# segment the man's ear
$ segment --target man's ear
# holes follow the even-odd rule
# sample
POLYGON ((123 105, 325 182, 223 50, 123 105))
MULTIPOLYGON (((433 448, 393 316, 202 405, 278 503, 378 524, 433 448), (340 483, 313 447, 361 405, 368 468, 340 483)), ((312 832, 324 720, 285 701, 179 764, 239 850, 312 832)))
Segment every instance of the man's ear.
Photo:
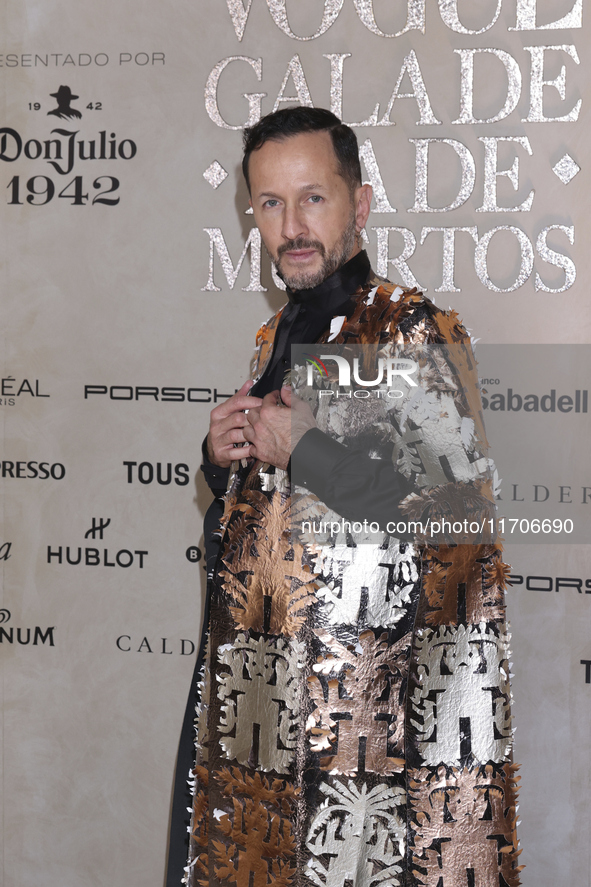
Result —
POLYGON ((371 185, 366 183, 362 185, 355 190, 355 219, 357 230, 360 231, 365 227, 369 216, 373 191, 371 185))

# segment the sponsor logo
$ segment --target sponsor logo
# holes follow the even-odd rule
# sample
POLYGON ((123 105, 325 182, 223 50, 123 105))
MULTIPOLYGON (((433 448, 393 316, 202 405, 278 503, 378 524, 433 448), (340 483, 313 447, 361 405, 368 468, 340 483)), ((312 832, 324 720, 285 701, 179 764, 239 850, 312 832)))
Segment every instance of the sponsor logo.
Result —
POLYGON ((56 93, 52 93, 49 95, 57 100, 57 107, 47 112, 47 115, 53 115, 61 119, 82 118, 82 112, 71 107, 72 101, 79 99, 79 96, 73 94, 69 86, 64 85, 59 87, 56 93))
POLYGON ((133 566, 135 562, 142 570, 144 566, 144 558, 148 556, 148 551, 144 551, 123 549, 110 554, 107 548, 101 550, 93 547, 81 547, 61 546, 54 547, 47 545, 47 564, 55 562, 59 564, 90 566, 120 567, 127 568, 133 566))
POLYGON ((44 645, 55 646, 54 637, 55 626, 51 626, 44 629, 39 626, 23 628, 11 626, 5 627, 11 618, 11 614, 9 610, 5 609, 0 609, 0 644, 5 643, 11 644, 15 643, 24 646, 30 645, 33 646, 44 645))
POLYGON ((66 467, 61 463, 55 463, 31 461, 14 461, 5 460, 0 463, 2 478, 27 479, 46 479, 51 478, 56 480, 60 480, 64 478, 66 473, 66 467))
MULTIPOLYGON (((47 563, 52 564, 95 567, 95 566, 128 568, 135 565, 140 569, 144 569, 144 562, 150 552, 143 550, 135 550, 123 549, 116 551, 105 548, 74 546, 52 546, 50 543, 47 547, 47 563)), ((111 519, 93 518, 91 526, 85 533, 84 538, 89 538, 103 540, 103 535, 106 529, 111 523, 111 519)))
POLYGON ((79 131, 59 127, 52 129, 50 133, 53 138, 47 139, 32 138, 25 141, 18 131, 9 127, 1 127, 0 132, 0 160, 10 163, 22 159, 33 161, 44 160, 60 175, 69 175, 77 161, 118 160, 131 160, 137 155, 137 145, 132 139, 126 138, 120 141, 114 131, 107 135, 107 130, 101 130, 90 140, 77 138, 79 131))
POLYGON ((530 575, 526 576, 516 574, 509 576, 509 581, 512 586, 521 586, 529 591, 546 592, 557 592, 574 590, 579 594, 591 594, 591 579, 585 579, 573 577, 559 577, 530 575))
POLYGON ((101 519, 92 518, 92 525, 86 532, 84 537, 85 539, 90 538, 95 539, 98 534, 98 539, 102 540, 104 531, 111 524, 111 519, 109 518, 105 520, 101 519))
POLYGON ((193 563, 197 563, 201 560, 202 554, 201 549, 197 546, 192 545, 188 547, 186 551, 186 556, 187 560, 193 563))
POLYGON ((127 468, 127 484, 135 483, 136 480, 145 485, 148 485, 155 481, 161 485, 169 485, 174 478, 174 483, 181 486, 186 486, 189 482, 189 466, 184 463, 178 463, 173 468, 172 463, 159 463, 154 464, 149 462, 123 461, 123 465, 127 468))
POLYGON ((116 640, 116 645, 119 650, 123 652, 137 652, 156 653, 168 655, 192 655, 195 650, 195 643, 188 639, 178 639, 174 641, 168 638, 150 639, 144 636, 138 644, 137 638, 134 640, 132 635, 126 634, 122 634, 116 640))
POLYGON ((230 398, 237 390, 231 393, 222 393, 216 388, 212 389, 208 387, 184 387, 168 386, 164 387, 148 386, 114 385, 110 386, 102 385, 84 385, 84 400, 94 395, 107 396, 110 400, 121 401, 136 401, 147 398, 159 402, 217 403, 218 401, 230 398))
MULTIPOLYGON (((117 206, 120 201, 120 179, 111 174, 113 162, 130 161, 138 154, 138 146, 133 138, 120 136, 108 128, 96 129, 91 121, 81 119, 103 111, 103 102, 93 97, 83 98, 67 84, 63 84, 44 101, 29 102, 29 112, 44 112, 46 121, 55 124, 45 135, 38 131, 33 138, 10 126, 0 127, 0 160, 9 165, 15 164, 15 173, 6 186, 8 206, 45 206, 56 198, 56 203, 73 206, 96 205, 117 206), (20 172, 31 165, 36 166, 36 174, 21 176, 20 172), (68 177, 74 173, 73 177, 65 182, 61 177, 68 177)), ((97 118, 103 123, 104 113, 97 118)))
POLYGON ((40 390, 41 386, 38 379, 32 380, 25 379, 18 380, 10 375, 0 379, 0 406, 13 406, 17 403, 17 399, 22 396, 38 397, 47 398, 51 395, 40 390))
MULTIPOLYGON (((570 394, 557 394, 556 389, 551 389, 549 393, 539 395, 531 393, 523 394, 518 393, 509 388, 506 393, 496 392, 488 398, 487 393, 483 388, 482 397, 483 409, 492 411, 523 412, 539 412, 554 413, 558 411, 564 413, 574 412, 579 413, 588 413, 588 390, 576 390, 570 394)), ((491 380, 481 380, 489 384, 493 384, 491 380)), ((498 385, 498 379, 493 382, 498 385)))
POLYGON ((504 497, 497 496, 497 501, 516 502, 526 502, 568 504, 578 503, 583 505, 591 503, 591 486, 553 485, 549 487, 543 484, 503 483, 503 489, 511 488, 511 494, 504 497))

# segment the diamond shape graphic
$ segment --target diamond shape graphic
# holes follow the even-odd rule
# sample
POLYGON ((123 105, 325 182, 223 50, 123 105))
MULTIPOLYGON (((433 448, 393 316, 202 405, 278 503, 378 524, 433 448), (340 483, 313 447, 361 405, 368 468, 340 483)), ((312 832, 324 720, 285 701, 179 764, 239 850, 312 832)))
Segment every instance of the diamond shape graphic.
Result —
POLYGON ((552 168, 553 171, 563 184, 567 184, 580 172, 581 168, 567 152, 552 168))
POLYGON ((218 188, 227 177, 228 173, 217 160, 214 160, 207 169, 203 172, 203 176, 214 190, 218 188))

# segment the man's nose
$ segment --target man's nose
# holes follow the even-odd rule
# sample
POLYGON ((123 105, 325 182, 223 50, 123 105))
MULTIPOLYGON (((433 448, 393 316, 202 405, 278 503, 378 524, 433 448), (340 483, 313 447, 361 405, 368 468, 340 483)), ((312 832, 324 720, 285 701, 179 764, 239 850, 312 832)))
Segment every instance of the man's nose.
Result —
POLYGON ((283 237, 287 240, 294 240, 300 236, 305 236, 309 233, 305 219, 305 215, 298 206, 286 206, 284 211, 282 231, 283 237))

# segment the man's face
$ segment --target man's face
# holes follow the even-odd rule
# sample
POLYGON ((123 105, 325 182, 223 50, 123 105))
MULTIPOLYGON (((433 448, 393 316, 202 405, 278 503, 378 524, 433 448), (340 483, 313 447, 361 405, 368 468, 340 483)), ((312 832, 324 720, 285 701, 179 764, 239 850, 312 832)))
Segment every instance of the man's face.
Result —
POLYGON ((352 191, 338 171, 338 164, 329 132, 301 133, 279 141, 268 141, 250 155, 249 172, 253 213, 264 243, 282 279, 293 290, 312 288, 324 280, 359 251, 356 234, 364 227, 369 211, 372 190, 366 185, 352 191))

